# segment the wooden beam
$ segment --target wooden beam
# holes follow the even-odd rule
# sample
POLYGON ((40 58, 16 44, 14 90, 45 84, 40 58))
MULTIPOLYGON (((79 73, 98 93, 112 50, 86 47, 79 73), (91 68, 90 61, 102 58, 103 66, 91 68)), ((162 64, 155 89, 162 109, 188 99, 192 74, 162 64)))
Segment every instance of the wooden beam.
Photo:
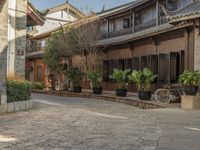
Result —
POLYGON ((133 12, 132 15, 132 33, 135 33, 135 12, 133 12))

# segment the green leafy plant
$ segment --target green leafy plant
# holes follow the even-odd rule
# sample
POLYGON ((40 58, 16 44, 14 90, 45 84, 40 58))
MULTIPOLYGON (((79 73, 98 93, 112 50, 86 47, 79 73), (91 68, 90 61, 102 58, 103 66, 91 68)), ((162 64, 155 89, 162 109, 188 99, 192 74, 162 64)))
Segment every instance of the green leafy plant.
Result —
POLYGON ((79 70, 79 69, 75 67, 76 68, 71 68, 66 74, 66 75, 70 82, 71 81, 74 85, 74 87, 80 87, 82 78, 83 78, 84 74, 84 73, 79 70))
POLYGON ((27 82, 29 81, 21 80, 8 80, 6 81, 6 85, 7 95, 8 103, 18 101, 22 101, 30 99, 31 93, 31 83, 27 82))
POLYGON ((113 72, 113 74, 109 76, 110 78, 117 82, 118 85, 118 89, 127 89, 128 83, 128 76, 131 70, 129 69, 127 69, 123 71, 124 70, 114 69, 113 72))
POLYGON ((92 88, 101 88, 102 78, 102 74, 98 71, 88 71, 87 75, 90 82, 91 82, 92 86, 92 88))
POLYGON ((137 86, 138 91, 150 91, 151 85, 157 77, 157 75, 154 75, 152 70, 151 70, 148 68, 144 68, 143 70, 139 70, 139 71, 134 70, 129 77, 128 77, 130 81, 132 81, 136 83, 136 88, 137 86))
POLYGON ((179 81, 178 79, 179 83, 180 83, 186 86, 198 86, 200 83, 200 74, 199 70, 195 71, 193 71, 185 70, 182 75, 179 76, 179 81))
POLYGON ((44 88, 44 83, 40 82, 32 82, 31 85, 31 89, 39 90, 43 90, 44 88))

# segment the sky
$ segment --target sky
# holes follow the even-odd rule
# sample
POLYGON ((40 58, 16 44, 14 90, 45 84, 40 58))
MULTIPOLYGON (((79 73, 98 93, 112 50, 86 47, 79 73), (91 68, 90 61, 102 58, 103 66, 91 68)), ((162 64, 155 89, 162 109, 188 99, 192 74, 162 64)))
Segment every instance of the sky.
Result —
MULTIPOLYGON (((80 10, 86 12, 89 10, 91 10, 97 12, 101 11, 104 5, 105 5, 106 10, 107 9, 124 4, 135 0, 68 0, 68 1, 80 10)), ((31 0, 32 4, 39 10, 42 10, 50 8, 63 3, 67 1, 65 0, 31 0)))

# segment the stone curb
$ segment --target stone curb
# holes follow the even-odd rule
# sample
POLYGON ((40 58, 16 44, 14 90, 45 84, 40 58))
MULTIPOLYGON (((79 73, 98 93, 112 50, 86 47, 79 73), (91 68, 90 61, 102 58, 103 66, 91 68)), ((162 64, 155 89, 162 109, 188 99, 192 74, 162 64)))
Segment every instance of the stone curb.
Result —
POLYGON ((0 113, 7 113, 16 112, 28 110, 33 108, 33 102, 32 100, 29 100, 25 101, 21 101, 9 103, 2 105, 0 105, 0 113))
POLYGON ((114 96, 97 95, 92 94, 88 93, 76 93, 65 91, 53 91, 37 90, 32 90, 33 93, 37 93, 44 94, 60 96, 67 97, 71 97, 88 98, 102 100, 104 100, 114 102, 120 103, 132 106, 137 107, 141 109, 153 109, 164 108, 164 106, 157 104, 151 101, 147 101, 135 100, 128 98, 125 97, 125 98, 114 96))

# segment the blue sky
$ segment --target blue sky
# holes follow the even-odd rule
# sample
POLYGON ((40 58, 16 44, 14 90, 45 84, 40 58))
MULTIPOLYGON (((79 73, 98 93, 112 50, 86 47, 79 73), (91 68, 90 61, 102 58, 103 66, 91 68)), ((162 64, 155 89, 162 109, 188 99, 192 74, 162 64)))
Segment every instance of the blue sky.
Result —
MULTIPOLYGON (((94 11, 100 11, 103 7, 104 3, 106 9, 110 8, 126 3, 133 1, 135 0, 69 0, 69 3, 73 4, 74 6, 83 11, 85 11, 91 9, 94 11)), ((65 0, 31 0, 31 1, 37 9, 42 10, 61 4, 67 1, 65 0)))

